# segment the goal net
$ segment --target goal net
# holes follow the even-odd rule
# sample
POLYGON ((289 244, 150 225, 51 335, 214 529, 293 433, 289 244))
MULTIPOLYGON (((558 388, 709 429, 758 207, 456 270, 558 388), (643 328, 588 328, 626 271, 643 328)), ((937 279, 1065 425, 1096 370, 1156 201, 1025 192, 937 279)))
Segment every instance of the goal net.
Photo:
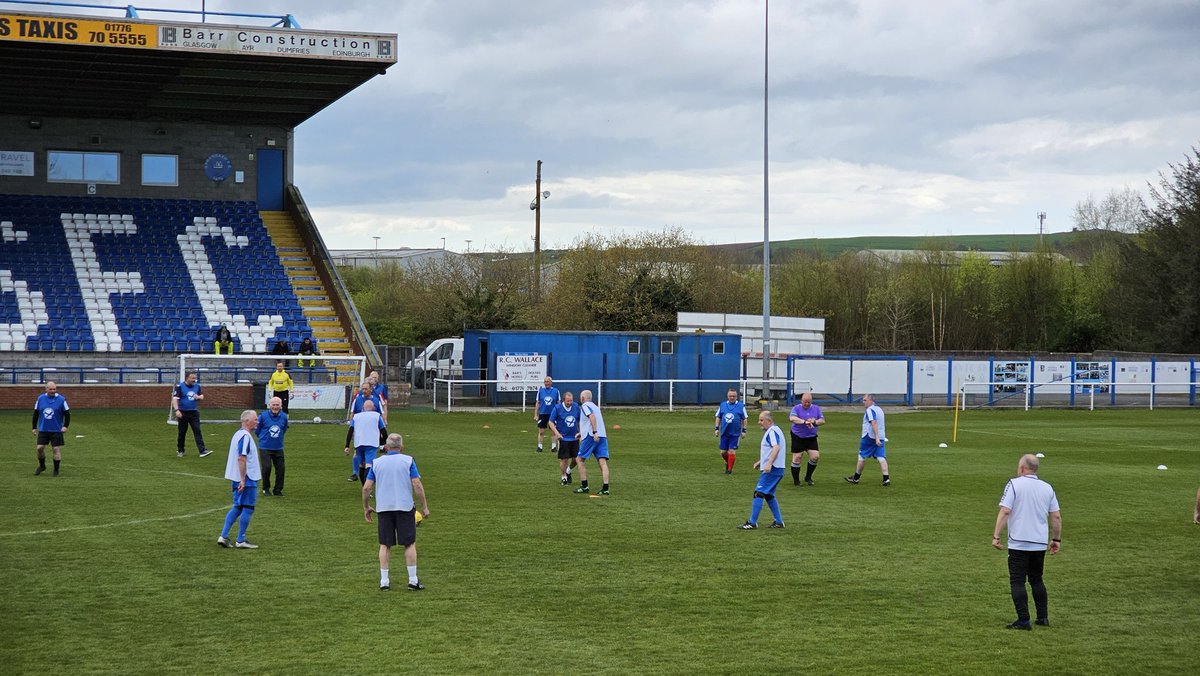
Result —
MULTIPOLYGON (((283 361, 294 385, 288 407, 289 423, 340 423, 345 420, 354 394, 367 376, 365 356, 319 355, 301 357, 297 355, 217 355, 209 353, 179 354, 178 382, 183 381, 187 373, 194 372, 205 396, 200 405, 202 423, 226 423, 237 422, 242 411, 250 408, 260 412, 266 409, 271 394, 267 382, 279 361, 283 361)), ((168 399, 168 424, 178 424, 168 399)))

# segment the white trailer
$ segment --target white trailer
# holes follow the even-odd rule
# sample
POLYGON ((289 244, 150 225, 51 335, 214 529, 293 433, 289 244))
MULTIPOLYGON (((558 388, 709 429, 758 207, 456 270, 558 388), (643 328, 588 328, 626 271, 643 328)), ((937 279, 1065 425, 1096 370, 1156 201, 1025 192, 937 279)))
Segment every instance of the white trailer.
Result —
MULTIPOLYGON (((736 334, 742 337, 743 371, 749 382, 749 395, 761 396, 760 390, 763 371, 763 317, 759 315, 681 312, 677 316, 679 332, 719 332, 736 334)), ((790 355, 824 355, 824 318, 808 318, 772 316, 770 320, 770 398, 781 398, 786 391, 787 361, 790 355)))

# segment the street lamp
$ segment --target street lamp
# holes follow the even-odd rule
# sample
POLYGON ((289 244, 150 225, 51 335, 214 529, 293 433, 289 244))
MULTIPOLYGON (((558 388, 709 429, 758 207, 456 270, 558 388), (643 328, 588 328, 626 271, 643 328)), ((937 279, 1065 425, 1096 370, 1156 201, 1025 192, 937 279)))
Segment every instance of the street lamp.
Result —
POLYGON ((465 239, 466 247, 466 253, 470 253, 470 245, 472 241, 471 239, 465 239))
POLYGON ((380 236, 372 236, 375 241, 375 250, 374 254, 375 262, 375 267, 379 269, 379 244, 380 236))

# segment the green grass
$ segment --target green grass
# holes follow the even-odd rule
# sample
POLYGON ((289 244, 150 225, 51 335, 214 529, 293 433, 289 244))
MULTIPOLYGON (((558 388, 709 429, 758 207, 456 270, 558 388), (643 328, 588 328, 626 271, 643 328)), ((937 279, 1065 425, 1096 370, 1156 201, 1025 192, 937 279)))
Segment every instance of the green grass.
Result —
POLYGON ((163 424, 161 410, 134 413, 76 410, 60 478, 33 477, 33 441, 24 411, 0 414, 12 436, 0 461, 0 662, 3 673, 615 673, 1194 673, 1200 628, 1199 527, 1189 522, 1200 469, 1200 413, 1191 410, 968 412, 950 449, 950 412, 891 413, 889 427, 893 485, 885 490, 873 465, 857 487, 841 480, 853 467, 860 412, 829 413, 816 487, 779 490, 786 530, 740 532, 752 494, 758 436, 750 434, 733 476, 724 476, 711 433, 711 412, 610 411, 613 496, 589 499, 562 488, 552 455, 533 453, 533 427, 527 414, 396 412, 392 421, 418 460, 433 512, 419 531, 420 572, 427 591, 379 593, 374 528, 362 521, 357 484, 348 483, 343 427, 300 425, 288 434, 288 498, 262 498, 250 532, 258 551, 223 550, 215 544, 229 496, 222 474, 232 425, 205 426, 213 457, 174 458, 174 428, 163 424), (1053 628, 1015 635, 1001 627, 1012 618, 1004 555, 988 546, 999 496, 1023 451, 1045 451, 1042 477, 1054 483, 1064 511, 1064 550, 1046 562, 1053 628))

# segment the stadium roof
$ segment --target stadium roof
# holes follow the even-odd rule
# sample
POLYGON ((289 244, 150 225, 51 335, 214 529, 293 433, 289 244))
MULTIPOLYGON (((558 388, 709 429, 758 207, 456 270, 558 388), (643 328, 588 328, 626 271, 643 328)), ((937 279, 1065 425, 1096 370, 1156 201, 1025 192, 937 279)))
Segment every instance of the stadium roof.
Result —
MULTIPOLYGON (((0 38, 0 90, 8 93, 0 99, 0 113, 27 116, 58 116, 129 119, 174 119, 217 122, 247 122, 296 126, 378 74, 383 74, 396 59, 363 60, 212 52, 102 46, 0 38)), ((276 32, 285 34, 312 35, 309 31, 276 32)), ((199 29, 212 25, 192 24, 199 29)))

